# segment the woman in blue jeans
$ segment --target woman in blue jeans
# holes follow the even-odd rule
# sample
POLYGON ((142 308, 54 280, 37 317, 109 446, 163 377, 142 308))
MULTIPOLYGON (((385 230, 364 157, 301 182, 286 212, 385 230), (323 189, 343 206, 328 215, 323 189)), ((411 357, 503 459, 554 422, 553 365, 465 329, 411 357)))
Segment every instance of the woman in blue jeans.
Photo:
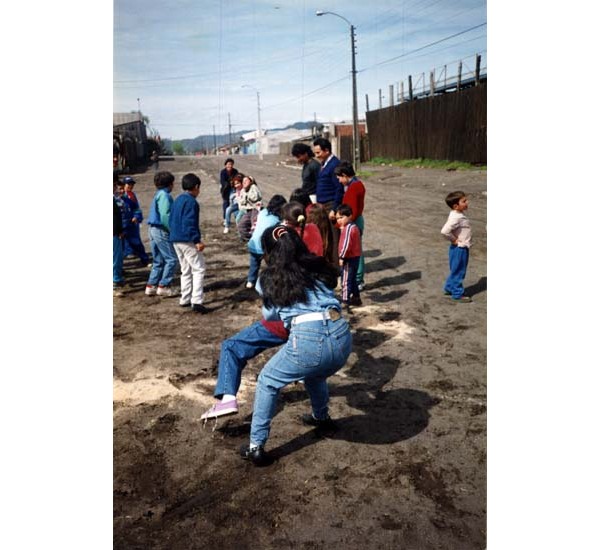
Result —
POLYGON ((263 296, 263 315, 266 320, 281 320, 289 331, 289 337, 286 343, 267 363, 259 375, 256 388, 249 444, 241 447, 241 456, 259 466, 269 464, 270 460, 264 449, 268 438, 279 392, 282 388, 291 383, 303 380, 311 402, 312 414, 303 416, 304 423, 314 426, 322 426, 331 423, 328 411, 329 396, 327 378, 343 367, 351 351, 352 339, 348 324, 341 316, 341 307, 333 292, 337 282, 337 270, 320 257, 311 254, 295 231, 285 226, 279 225, 263 233, 262 246, 265 253, 266 267, 258 280, 257 291, 263 296))

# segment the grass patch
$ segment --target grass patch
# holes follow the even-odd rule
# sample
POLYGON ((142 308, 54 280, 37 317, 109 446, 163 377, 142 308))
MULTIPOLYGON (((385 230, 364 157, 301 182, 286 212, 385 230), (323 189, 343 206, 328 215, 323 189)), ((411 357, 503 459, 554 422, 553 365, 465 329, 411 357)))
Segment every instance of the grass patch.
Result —
POLYGON ((359 170, 356 175, 360 178, 369 178, 374 176, 375 174, 374 172, 368 171, 359 170))
POLYGON ((364 164, 374 166, 383 164, 407 168, 433 168, 449 170, 487 170, 487 165, 476 165, 464 162, 456 161, 438 160, 421 158, 415 159, 409 159, 397 160, 389 158, 380 157, 376 157, 364 164))

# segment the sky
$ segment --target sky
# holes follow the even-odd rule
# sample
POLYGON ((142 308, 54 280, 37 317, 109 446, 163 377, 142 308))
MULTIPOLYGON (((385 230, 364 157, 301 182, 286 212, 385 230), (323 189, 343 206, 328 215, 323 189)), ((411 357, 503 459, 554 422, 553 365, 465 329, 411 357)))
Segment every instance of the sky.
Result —
POLYGON ((360 119, 364 119, 368 93, 370 109, 378 108, 380 88, 384 106, 389 105, 389 86, 394 85, 397 96, 401 80, 407 94, 409 74, 417 91, 424 84, 429 87, 430 71, 434 70, 437 82, 456 74, 462 59, 464 78, 475 71, 476 53, 482 56, 482 72, 487 71, 487 9, 486 0, 297 0, 173 0, 167 4, 135 0, 115 0, 113 39, 113 112, 140 111, 150 119, 150 127, 164 138, 181 139, 212 133, 225 134, 230 131, 252 130, 257 127, 259 102, 262 129, 282 127, 297 121, 315 120, 323 122, 352 120, 351 56, 350 25, 341 16, 355 26, 358 112, 360 119), (316 10, 334 12, 341 17, 329 14, 317 17, 316 10))

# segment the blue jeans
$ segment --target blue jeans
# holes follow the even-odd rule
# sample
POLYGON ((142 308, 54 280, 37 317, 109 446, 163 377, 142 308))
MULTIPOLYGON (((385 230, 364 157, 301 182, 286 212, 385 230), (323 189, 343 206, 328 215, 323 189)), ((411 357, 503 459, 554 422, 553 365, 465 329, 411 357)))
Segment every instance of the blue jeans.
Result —
POLYGON ((262 323, 258 321, 222 342, 219 360, 217 384, 214 393, 215 397, 220 398, 225 394, 236 395, 239 389, 241 381, 241 373, 248 361, 267 349, 279 346, 287 341, 274 334, 264 327, 262 323))
POLYGON ((143 264, 149 264, 149 258, 146 252, 140 236, 139 224, 135 223, 124 228, 124 258, 132 253, 139 257, 143 264))
POLYGON ((459 247, 455 245, 450 245, 449 250, 449 263, 450 273, 444 285, 444 291, 450 293, 453 299, 459 299, 464 294, 463 281, 466 275, 469 257, 469 248, 463 247, 459 247))
POLYGON ((226 213, 227 209, 229 206, 230 202, 229 197, 226 199, 222 198, 222 205, 223 215, 224 221, 226 218, 226 213))
POLYGON ((149 228, 150 245, 153 258, 153 263, 147 284, 155 286, 158 284, 162 286, 168 286, 171 284, 178 261, 173 245, 169 240, 169 233, 159 227, 151 226, 149 228))
POLYGON ((341 318, 336 321, 311 321, 292 326, 288 341, 267 363, 259 375, 255 395, 250 437, 251 443, 264 446, 269 436, 271 421, 274 415, 279 391, 288 384, 302 380, 310 398, 313 415, 319 419, 327 418, 329 395, 327 378, 343 367, 352 349, 352 338, 348 324, 345 319, 341 318))
POLYGON ((248 281, 255 284, 258 278, 258 275, 263 255, 250 252, 250 264, 248 274, 248 281))
POLYGON ((113 283, 119 283, 123 282, 123 254, 122 239, 117 235, 113 235, 113 283))
POLYGON ((235 214, 239 211, 239 207, 237 203, 237 202, 234 203, 229 205, 226 210, 225 213, 225 224, 228 229, 231 225, 231 215, 235 214))

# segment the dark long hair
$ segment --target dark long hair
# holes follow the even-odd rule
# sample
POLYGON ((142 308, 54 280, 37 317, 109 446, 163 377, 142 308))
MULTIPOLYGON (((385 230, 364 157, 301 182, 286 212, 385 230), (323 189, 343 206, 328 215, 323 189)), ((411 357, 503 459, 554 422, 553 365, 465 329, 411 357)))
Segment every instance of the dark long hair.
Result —
POLYGON ((289 225, 293 227, 300 227, 300 238, 303 239, 304 235, 304 231, 306 220, 304 206, 298 202, 291 201, 284 205, 282 209, 282 214, 281 218, 289 225))
POLYGON ((320 232, 323 243, 323 256, 331 263, 335 263, 337 260, 335 256, 333 231, 331 222, 329 219, 327 210, 320 204, 316 203, 310 210, 307 217, 307 221, 316 225, 320 232))
POLYGON ((294 229, 282 225, 278 225, 265 231, 262 236, 261 243, 264 251, 267 267, 261 272, 260 281, 262 289, 264 306, 269 307, 279 307, 290 306, 296 303, 303 303, 307 301, 307 290, 315 288, 318 280, 332 289, 336 287, 338 271, 322 257, 310 253, 303 242, 294 229))

